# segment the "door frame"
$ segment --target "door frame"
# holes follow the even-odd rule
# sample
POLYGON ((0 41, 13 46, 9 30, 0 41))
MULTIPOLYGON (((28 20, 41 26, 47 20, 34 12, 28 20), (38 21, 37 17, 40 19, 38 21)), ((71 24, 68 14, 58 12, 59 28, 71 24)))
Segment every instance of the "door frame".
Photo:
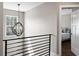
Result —
POLYGON ((57 50, 58 53, 57 53, 60 57, 62 54, 62 46, 61 45, 62 41, 61 43, 62 38, 61 31, 61 14, 62 8, 72 8, 79 7, 79 4, 75 4, 71 5, 63 5, 59 6, 59 19, 58 23, 59 21, 58 25, 59 23, 58 28, 58 40, 57 44, 58 42, 57 47, 58 47, 57 50))

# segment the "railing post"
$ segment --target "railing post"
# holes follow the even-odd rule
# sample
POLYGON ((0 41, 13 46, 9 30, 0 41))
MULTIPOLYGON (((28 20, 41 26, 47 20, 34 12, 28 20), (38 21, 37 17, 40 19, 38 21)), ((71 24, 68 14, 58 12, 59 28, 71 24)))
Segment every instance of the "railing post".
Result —
POLYGON ((5 40, 5 56, 7 56, 7 40, 5 40))
POLYGON ((25 39, 24 41, 25 38, 23 38, 23 44, 22 42, 23 46, 23 49, 22 47, 23 51, 23 57, 24 55, 24 51, 25 51, 24 47, 24 43, 25 39))
POLYGON ((49 34, 49 55, 50 57, 51 47, 51 34, 49 34))

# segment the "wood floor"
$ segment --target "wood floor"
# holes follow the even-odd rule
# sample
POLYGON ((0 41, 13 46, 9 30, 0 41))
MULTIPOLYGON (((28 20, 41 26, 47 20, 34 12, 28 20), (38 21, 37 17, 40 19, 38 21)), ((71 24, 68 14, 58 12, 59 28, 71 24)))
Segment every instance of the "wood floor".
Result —
POLYGON ((62 56, 74 56, 76 55, 72 53, 71 50, 71 41, 69 40, 65 40, 67 41, 63 41, 62 44, 62 56))

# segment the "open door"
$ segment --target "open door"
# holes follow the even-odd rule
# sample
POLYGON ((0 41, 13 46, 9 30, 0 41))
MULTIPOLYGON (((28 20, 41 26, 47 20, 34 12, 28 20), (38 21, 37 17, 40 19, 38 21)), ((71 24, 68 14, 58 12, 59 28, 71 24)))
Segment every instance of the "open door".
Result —
POLYGON ((79 9, 77 9, 73 11, 71 15, 71 49, 74 54, 78 56, 79 54, 79 9))

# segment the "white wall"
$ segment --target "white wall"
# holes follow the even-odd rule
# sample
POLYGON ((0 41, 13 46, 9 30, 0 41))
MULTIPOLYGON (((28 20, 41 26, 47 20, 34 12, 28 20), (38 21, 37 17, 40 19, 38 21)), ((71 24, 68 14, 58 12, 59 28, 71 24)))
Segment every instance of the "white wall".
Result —
POLYGON ((3 4, 4 3, 0 2, 0 56, 4 55, 3 54, 3 4))
POLYGON ((61 18, 61 24, 62 28, 67 28, 71 29, 71 14, 65 14, 61 16, 62 20, 61 18))
POLYGON ((26 12, 25 15, 25 36, 31 36, 43 34, 53 34, 56 36, 52 38, 52 46, 51 50, 53 50, 50 52, 54 52, 51 54, 56 54, 57 50, 56 52, 56 44, 57 40, 56 42, 57 36, 57 20, 58 12, 58 8, 57 3, 45 3, 41 5, 26 12))
POLYGON ((61 27, 63 28, 67 28, 71 29, 71 17, 72 9, 62 9, 61 16, 61 27))

